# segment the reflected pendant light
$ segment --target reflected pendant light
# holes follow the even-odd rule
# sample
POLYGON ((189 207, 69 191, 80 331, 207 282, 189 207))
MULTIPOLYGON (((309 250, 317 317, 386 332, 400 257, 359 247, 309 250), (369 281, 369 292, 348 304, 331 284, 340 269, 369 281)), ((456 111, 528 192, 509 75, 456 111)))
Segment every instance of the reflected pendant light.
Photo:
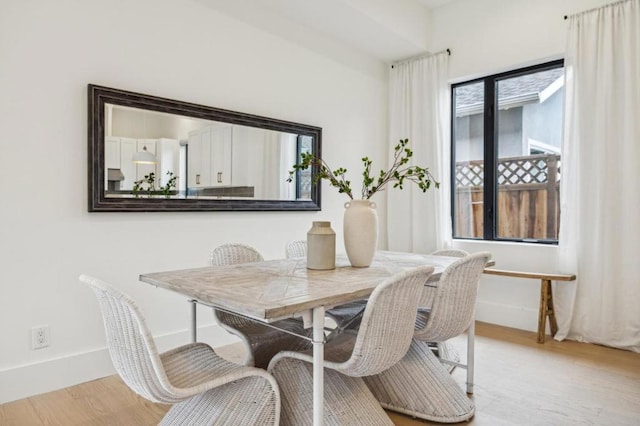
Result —
MULTIPOLYGON (((154 154, 147 151, 146 143, 143 146, 143 150, 135 153, 132 158, 132 162, 135 164, 156 164, 158 163, 157 159, 154 154)), ((146 113, 143 113, 142 120, 143 118, 143 135, 145 138, 147 134, 146 129, 146 113)))
POLYGON ((133 163, 140 164, 157 164, 158 161, 154 155, 148 151, 146 145, 144 145, 143 150, 135 153, 132 158, 133 163))

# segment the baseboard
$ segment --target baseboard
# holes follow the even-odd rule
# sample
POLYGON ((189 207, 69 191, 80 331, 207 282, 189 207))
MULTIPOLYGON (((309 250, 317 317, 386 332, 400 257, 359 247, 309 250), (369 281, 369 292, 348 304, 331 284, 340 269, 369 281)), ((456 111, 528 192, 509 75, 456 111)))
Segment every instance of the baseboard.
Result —
MULTIPOLYGON (((9 402, 56 390, 105 377, 116 373, 115 372, 106 346, 81 353, 72 354, 57 358, 0 371, 0 404, 9 402)), ((479 300, 477 304, 476 320, 524 330, 537 331, 537 310, 479 300)), ((239 340, 223 331, 217 326, 212 324, 198 327, 198 339, 216 347, 232 344, 239 340)), ((155 337, 159 352, 179 345, 184 344, 190 340, 188 330, 177 332, 155 337)))
POLYGON ((5 403, 89 381, 110 375, 115 372, 106 347, 94 350, 20 366, 0 372, 0 404, 5 403))
POLYGON ((485 301, 478 300, 476 307, 476 320, 488 323, 529 331, 537 331, 538 317, 538 309, 525 308, 518 306, 508 305, 485 301))
MULTIPOLYGON (((0 371, 0 404, 9 402, 87 382, 115 374, 114 368, 106 346, 84 352, 67 355, 57 358, 20 366, 0 371)), ((217 347, 237 342, 237 339, 223 331, 217 326, 213 325, 198 327, 198 340, 214 345, 211 341, 214 336, 217 347)), ((189 332, 186 330, 155 337, 156 343, 160 352, 190 342, 189 332)))

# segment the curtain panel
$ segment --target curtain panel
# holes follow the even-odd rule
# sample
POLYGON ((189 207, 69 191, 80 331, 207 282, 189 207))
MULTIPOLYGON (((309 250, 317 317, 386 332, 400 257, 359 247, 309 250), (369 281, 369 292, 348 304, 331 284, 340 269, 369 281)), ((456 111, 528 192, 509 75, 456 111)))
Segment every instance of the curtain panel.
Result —
POLYGON ((640 0, 626 0, 570 17, 565 58, 565 128, 563 144, 561 191, 561 216, 559 242, 559 269, 577 273, 576 285, 562 283, 556 284, 556 307, 560 329, 555 339, 561 340, 565 338, 611 346, 640 352, 640 267, 637 257, 640 253, 640 193, 639 188, 640 174, 640 0))
POLYGON ((401 139, 409 139, 409 147, 414 153, 412 164, 427 167, 441 184, 439 189, 433 187, 424 194, 416 185, 405 184, 403 190, 387 190, 387 228, 389 249, 401 251, 427 253, 439 248, 451 247, 450 180, 450 95, 447 81, 449 56, 446 51, 434 55, 397 64, 390 70, 390 124, 389 153, 401 139))

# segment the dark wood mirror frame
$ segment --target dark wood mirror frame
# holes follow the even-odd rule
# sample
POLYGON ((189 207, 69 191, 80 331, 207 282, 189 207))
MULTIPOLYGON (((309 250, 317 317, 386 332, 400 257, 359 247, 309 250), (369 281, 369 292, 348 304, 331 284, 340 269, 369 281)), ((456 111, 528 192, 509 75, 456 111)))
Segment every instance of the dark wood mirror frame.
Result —
MULTIPOLYGON (((156 212, 179 211, 316 211, 321 210, 321 196, 320 185, 311 185, 311 200, 213 199, 191 198, 128 198, 106 197, 105 183, 105 104, 118 105, 190 117, 278 131, 312 137, 312 149, 316 156, 321 157, 321 143, 322 129, 318 127, 221 109, 89 84, 88 89, 88 190, 89 212, 156 212)), ((317 169, 311 171, 313 177, 317 169)))

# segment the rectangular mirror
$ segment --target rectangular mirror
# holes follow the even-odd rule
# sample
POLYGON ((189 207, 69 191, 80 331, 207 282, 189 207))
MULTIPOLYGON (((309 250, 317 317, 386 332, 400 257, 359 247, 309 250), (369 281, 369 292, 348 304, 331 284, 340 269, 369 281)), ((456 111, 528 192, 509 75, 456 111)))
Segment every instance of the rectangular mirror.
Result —
POLYGON ((292 182, 286 182, 290 171, 303 152, 311 152, 320 157, 322 129, 317 127, 199 105, 93 85, 89 85, 89 211, 162 211, 235 210, 239 211, 320 210, 320 187, 312 184, 314 170, 297 174, 292 182))

